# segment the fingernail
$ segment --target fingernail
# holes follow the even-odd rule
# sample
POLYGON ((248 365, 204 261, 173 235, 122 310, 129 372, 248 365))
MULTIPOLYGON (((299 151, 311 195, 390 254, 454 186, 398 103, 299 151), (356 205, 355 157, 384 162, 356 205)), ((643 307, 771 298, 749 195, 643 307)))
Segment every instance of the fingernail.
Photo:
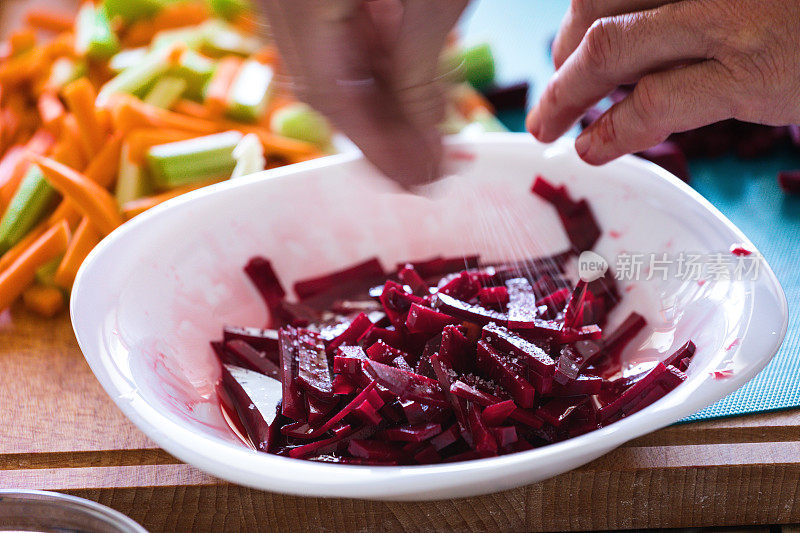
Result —
POLYGON ((575 148, 578 154, 581 159, 587 160, 587 155, 591 147, 592 141, 588 132, 585 132, 578 136, 575 142, 575 148))
POLYGON ((530 113, 526 121, 526 127, 529 132, 538 140, 540 140, 541 130, 541 123, 539 110, 537 105, 530 113))

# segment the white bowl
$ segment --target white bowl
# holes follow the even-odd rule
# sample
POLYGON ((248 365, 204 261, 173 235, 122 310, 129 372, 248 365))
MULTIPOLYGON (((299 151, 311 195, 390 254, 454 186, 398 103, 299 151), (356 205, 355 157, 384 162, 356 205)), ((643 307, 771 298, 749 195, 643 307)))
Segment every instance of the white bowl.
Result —
POLYGON ((760 275, 753 281, 686 282, 647 280, 623 284, 625 297, 612 319, 618 321, 634 308, 649 319, 649 332, 627 352, 631 363, 661 358, 690 337, 699 348, 685 383, 653 405, 608 427, 553 445, 501 457, 433 466, 370 467, 321 464, 250 451, 235 437, 221 415, 214 388, 220 371, 207 341, 220 337, 222 324, 261 326, 267 318, 262 302, 241 271, 243 264, 256 253, 270 258, 287 288, 296 279, 327 272, 376 255, 387 267, 399 260, 478 252, 486 259, 509 259, 560 251, 567 242, 553 209, 528 191, 536 173, 568 186, 575 197, 588 197, 605 232, 595 249, 609 259, 621 252, 724 252, 735 242, 756 249, 732 223, 688 186, 655 165, 629 156, 597 169, 581 163, 568 141, 545 147, 523 134, 495 134, 471 140, 449 139, 446 162, 457 176, 444 179, 422 196, 399 193, 356 154, 339 155, 266 172, 195 191, 142 214, 107 237, 84 262, 73 289, 71 314, 79 344, 99 381, 124 413, 144 432, 173 456, 223 479, 261 489, 294 494, 394 500, 415 500, 472 496, 535 482, 577 467, 634 438, 680 420, 737 389, 764 367, 780 346, 787 327, 787 305, 783 292, 770 268, 760 260, 760 275))

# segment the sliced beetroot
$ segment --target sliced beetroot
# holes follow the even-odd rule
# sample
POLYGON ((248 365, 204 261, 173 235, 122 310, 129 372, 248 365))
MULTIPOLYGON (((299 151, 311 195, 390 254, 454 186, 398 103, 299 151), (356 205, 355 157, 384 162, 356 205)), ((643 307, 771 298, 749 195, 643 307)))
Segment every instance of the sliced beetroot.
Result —
POLYGON ((603 381, 601 377, 584 374, 569 380, 564 385, 555 381, 549 394, 556 397, 590 395, 597 394, 601 391, 603 381))
POLYGON ((429 286, 411 264, 406 264, 398 273, 398 277, 402 283, 410 287, 413 294, 420 296, 424 296, 429 294, 429 286))
POLYGON ((511 445, 518 441, 517 431, 515 426, 502 426, 498 427, 491 427, 490 429, 499 447, 506 447, 511 445))
MULTIPOLYGON (((557 383, 563 385, 578 378, 581 372, 588 361, 583 355, 571 345, 565 345, 561 350, 556 366, 554 378, 557 383)), ((590 341, 579 341, 582 342, 592 342, 590 341)))
POLYGON ((407 362, 410 357, 407 353, 392 347, 382 341, 378 341, 366 350, 366 354, 368 358, 381 363, 388 364, 392 362, 398 357, 405 361, 407 366, 407 362))
POLYGON ((537 176, 531 190, 556 208, 564 228, 575 250, 579 253, 592 248, 600 236, 601 232, 590 206, 586 200, 573 201, 564 185, 555 187, 540 176, 537 176))
POLYGON ((403 341, 403 335, 397 330, 380 327, 373 325, 362 336, 357 339, 357 343, 363 347, 369 347, 379 341, 383 342, 391 346, 396 348, 402 345, 403 341))
POLYGON ((429 424, 404 426, 382 430, 376 433, 376 437, 392 441, 418 443, 429 439, 437 435, 442 432, 441 424, 436 423, 427 423, 429 424))
POLYGON ((429 440, 431 444, 438 452, 445 448, 458 441, 460 437, 460 432, 457 424, 453 424, 448 428, 429 440))
POLYGON ((446 406, 448 402, 438 382, 427 377, 409 372, 373 361, 368 360, 363 363, 367 373, 380 384, 400 398, 406 398, 430 405, 446 406))
POLYGON ((479 341, 477 350, 476 365, 479 370, 495 379, 507 390, 518 405, 523 408, 529 408, 534 406, 535 388, 518 374, 514 370, 501 354, 497 352, 494 348, 484 341, 479 341))
POLYGON ((482 325, 488 324, 490 322, 507 322, 507 315, 476 305, 472 305, 466 302, 461 301, 445 294, 437 294, 435 302, 436 308, 446 314, 464 320, 472 321, 482 325))
POLYGON ((469 340, 457 327, 451 325, 443 328, 438 352, 440 357, 452 368, 457 372, 462 373, 471 371, 474 365, 474 349, 473 345, 469 340))
POLYGON ((601 421, 605 421, 613 418, 617 419, 619 414, 630 410, 636 407, 638 403, 656 387, 661 387, 660 381, 670 374, 669 370, 662 363, 658 363, 642 378, 629 387, 611 402, 601 407, 599 411, 599 416, 601 421))
POLYGON ((308 424, 311 426, 318 426, 325 422, 331 415, 333 411, 338 405, 338 400, 325 400, 309 395, 306 398, 308 406, 308 424))
POLYGON ((555 207, 559 213, 570 213, 574 208, 575 203, 570 196, 565 186, 563 185, 557 187, 552 184, 541 176, 536 176, 530 191, 555 207))
POLYGON ((696 347, 692 341, 688 341, 672 354, 662 361, 665 366, 675 365, 676 367, 685 358, 691 359, 696 351, 696 347))
POLYGON ((223 338, 225 341, 240 340, 248 343, 255 349, 265 353, 274 363, 278 363, 278 357, 277 355, 279 346, 278 339, 278 331, 273 329, 263 329, 248 327, 223 326, 223 338))
POLYGON ((306 416, 304 395, 298 384, 297 380, 299 367, 298 362, 298 348, 299 344, 298 331, 294 328, 289 327, 280 330, 279 336, 283 399, 282 404, 282 414, 290 419, 299 420, 305 420, 306 416))
POLYGON ((328 367, 328 359, 324 345, 318 336, 311 332, 302 332, 298 337, 297 353, 298 361, 298 373, 297 378, 299 385, 305 389, 307 393, 311 394, 323 399, 331 399, 333 395, 331 373, 328 367))
POLYGON ((310 456, 324 453, 334 451, 338 443, 351 436, 356 432, 356 428, 345 424, 338 428, 332 436, 289 449, 288 456, 295 458, 305 458, 310 456))
POLYGON ((326 291, 335 286, 344 283, 352 281, 362 281, 369 278, 385 276, 385 272, 377 258, 372 258, 363 262, 341 270, 322 276, 299 281, 294 284, 294 292, 299 298, 304 299, 326 291))
POLYGON ((377 409, 374 404, 368 400, 365 400, 352 410, 353 415, 358 418, 364 423, 368 425, 376 426, 382 422, 382 418, 378 412, 379 406, 377 409))
POLYGON ((526 366, 546 378, 551 378, 555 371, 555 361, 538 346, 503 327, 495 324, 489 324, 483 328, 482 339, 501 351, 509 353, 518 358, 526 366))
POLYGON ((509 303, 509 294, 507 288, 503 286, 499 286, 497 287, 482 287, 478 293, 478 300, 481 305, 488 308, 501 308, 509 303))
POLYGON ((281 307, 281 303, 285 297, 286 293, 272 267, 270 261, 263 257, 257 256, 250 259, 244 269, 244 271, 261 295, 267 307, 270 314, 270 319, 273 325, 279 325, 285 322, 285 317, 281 307))
POLYGON ((587 291, 587 284, 584 280, 579 280, 572 292, 570 297, 564 310, 563 325, 563 330, 578 329, 582 324, 582 316, 583 304, 587 291))
POLYGON ((423 333, 432 335, 441 332, 446 326, 460 323, 460 320, 444 313, 439 312, 425 306, 414 303, 410 308, 405 323, 406 329, 411 333, 423 333))
POLYGON ((433 446, 429 444, 425 444, 420 450, 415 453, 413 457, 415 462, 419 464, 433 464, 441 462, 441 456, 433 446))
POLYGON ((450 273, 473 268, 477 268, 479 263, 479 256, 475 255, 469 256, 445 258, 440 256, 425 260, 406 263, 398 265, 398 271, 409 264, 423 277, 439 276, 450 273))
POLYGON ((439 354, 434 354, 431 358, 431 365, 439 384, 442 389, 446 399, 452 408, 454 414, 461 434, 468 443, 472 443, 472 436, 470 431, 466 407, 466 401, 455 396, 452 392, 452 388, 453 382, 456 376, 455 371, 444 361, 440 358, 439 354))
POLYGON ((482 391, 460 380, 456 380, 450 385, 449 390, 451 394, 468 401, 484 406, 496 405, 502 402, 501 399, 484 391, 482 391))
POLYGON ((463 301, 468 301, 477 296, 478 292, 481 288, 476 278, 471 275, 468 271, 463 271, 437 290, 439 292, 463 301))
POLYGON ((398 461, 402 458, 403 454, 401 447, 387 442, 376 440, 354 439, 349 442, 348 452, 356 457, 373 460, 382 461, 398 461))
POLYGON ((614 368, 618 366, 619 357, 622 351, 632 340, 637 334, 643 330, 646 325, 646 321, 643 316, 634 312, 629 315, 616 329, 605 338, 602 344, 603 348, 597 356, 589 363, 599 366, 614 368))
POLYGON ((800 194, 800 170, 788 170, 779 172, 777 178, 780 187, 785 193, 795 195, 800 194))
POLYGON ((480 408, 474 403, 467 403, 468 424, 473 438, 474 450, 485 456, 493 455, 497 455, 497 443, 492 433, 482 420, 480 408))
POLYGON ((586 398, 556 398, 546 402, 536 411, 536 415, 541 418, 546 422, 555 427, 559 427, 577 410, 579 406, 586 402, 586 398))
POLYGON ((248 343, 238 339, 234 339, 225 343, 224 348, 230 356, 228 361, 232 360, 237 365, 262 373, 275 379, 280 379, 280 367, 267 358, 266 354, 255 349, 248 343))
POLYGON ((536 297, 529 281, 525 278, 512 278, 505 282, 509 296, 508 309, 508 323, 510 328, 519 323, 525 323, 533 321, 536 317, 538 313, 536 303, 536 297))
POLYGON ((572 292, 566 288, 559 288, 534 302, 537 307, 544 306, 548 309, 549 313, 545 318, 554 318, 562 310, 563 310, 572 292))
POLYGON ((680 371, 685 372, 687 371, 691 362, 691 358, 689 357, 685 357, 687 358, 682 359, 677 366, 677 367, 680 371))
POLYGON ((274 379, 253 371, 230 365, 223 365, 222 374, 222 382, 246 431, 249 438, 256 449, 267 452, 270 447, 270 426, 275 419, 282 396, 281 383, 274 379))
POLYGON ((485 424, 489 426, 497 426, 503 423, 511 414, 516 408, 516 406, 512 400, 508 400, 496 403, 486 406, 482 414, 485 424))
POLYGON ((365 313, 360 313, 349 325, 344 332, 343 332, 329 343, 326 348, 326 353, 330 355, 334 353, 338 347, 344 344, 356 344, 358 339, 373 325, 365 313))
POLYGON ((339 374, 334 377, 332 383, 332 391, 334 395, 347 395, 351 394, 355 391, 355 387, 347 378, 344 374, 339 374))

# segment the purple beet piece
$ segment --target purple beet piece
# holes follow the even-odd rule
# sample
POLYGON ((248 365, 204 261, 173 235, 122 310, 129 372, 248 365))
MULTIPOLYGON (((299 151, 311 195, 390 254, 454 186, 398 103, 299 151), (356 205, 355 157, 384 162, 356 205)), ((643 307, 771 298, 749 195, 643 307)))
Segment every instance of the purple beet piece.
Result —
POLYGON ((377 384, 376 382, 372 381, 363 389, 346 405, 323 424, 312 431, 311 436, 315 438, 322 435, 329 430, 341 422, 347 415, 351 414, 353 410, 360 406, 368 397, 375 388, 377 384))
POLYGON ((800 195, 800 170, 788 170, 779 172, 777 177, 780 188, 787 194, 800 195))
POLYGON ((225 343, 224 347, 229 355, 229 359, 238 365, 261 373, 275 379, 280 379, 280 367, 267 358, 266 354, 255 349, 248 343, 238 339, 234 339, 225 343))
POLYGON ((556 187, 540 175, 535 178, 531 188, 531 192, 537 195, 555 207, 559 213, 569 213, 574 209, 575 203, 571 198, 565 186, 563 185, 556 187))
POLYGON ((450 273, 473 268, 477 268, 479 264, 479 258, 476 254, 469 256, 445 258, 439 256, 426 260, 410 262, 398 265, 398 270, 402 269, 406 264, 410 264, 423 278, 438 276, 450 273))
POLYGON ((412 291, 415 295, 424 296, 429 294, 429 286, 411 264, 406 264, 398 273, 398 277, 402 283, 410 287, 412 291))
POLYGON ((537 316, 536 297, 530 283, 526 278, 513 278, 505 282, 509 296, 508 309, 508 321, 510 328, 520 323, 527 323, 533 321, 537 316))
POLYGON ((481 287, 477 280, 466 271, 463 271, 437 290, 439 292, 451 296, 459 300, 468 301, 476 296, 481 287))
POLYGON ((308 405, 308 424, 311 426, 318 426, 325 422, 329 417, 333 410, 338 404, 338 400, 328 401, 310 395, 306 398, 308 405))
POLYGON ((546 306, 549 312, 545 318, 553 319, 559 312, 563 310, 572 292, 567 288, 559 288, 534 302, 537 307, 546 306))
POLYGON ((689 183, 690 179, 688 164, 685 154, 675 142, 669 141, 665 141, 657 145, 636 154, 636 155, 654 163, 673 174, 684 182, 689 183))
POLYGON ((331 372, 328 366, 328 359, 324 345, 320 338, 312 332, 303 332, 298 335, 298 343, 296 347, 298 359, 298 372, 297 379, 299 384, 308 393, 323 399, 331 399, 333 396, 331 372))
POLYGON ((631 341, 646 325, 646 321, 643 316, 633 312, 612 332, 602 341, 603 348, 596 358, 588 362, 590 363, 599 366, 614 368, 619 365, 619 356, 622 351, 631 341))
POLYGON ((498 427, 491 427, 490 429, 497 443, 501 447, 507 447, 517 442, 518 438, 517 432, 515 426, 502 426, 498 427))
POLYGON ((400 398, 406 398, 430 405, 445 406, 449 404, 438 382, 425 376, 407 372, 394 367, 367 360, 362 363, 367 373, 380 384, 400 398))
POLYGON ((443 458, 442 462, 446 463, 455 462, 461 462, 475 460, 487 457, 479 451, 473 450, 468 450, 458 454, 443 458))
MULTIPOLYGON (((571 381, 577 380, 582 370, 587 363, 587 358, 580 352, 571 345, 565 345, 561 350, 556 366, 554 380, 561 385, 565 385, 571 381)), ((593 342, 591 341, 578 341, 581 342, 593 342)))
POLYGON ((410 357, 407 353, 392 347, 382 341, 378 341, 367 349, 366 352, 368 358, 381 363, 388 364, 392 362, 399 357, 405 361, 407 366, 407 361, 410 357))
POLYGON ((306 415, 304 395, 297 381, 299 367, 298 362, 298 352, 299 338, 298 331, 291 327, 281 328, 279 335, 280 355, 283 388, 282 415, 294 420, 306 420, 306 415))
POLYGON ((478 453, 489 455, 497 455, 497 443, 493 435, 484 423, 482 419, 480 410, 476 403, 467 403, 468 424, 473 437, 473 447, 478 453))
POLYGON ((442 331, 445 326, 460 323, 460 320, 444 313, 439 312, 425 306, 414 303, 410 308, 406 319, 405 326, 410 333, 423 333, 432 335, 442 331))
POLYGON ((445 294, 437 294, 435 301, 436 308, 450 316, 484 325, 490 322, 507 322, 507 317, 505 314, 461 301, 445 294))
POLYGON ((602 299, 606 307, 606 311, 610 310, 619 301, 620 297, 615 278, 610 268, 603 276, 589 283, 587 289, 594 297, 602 299))
POLYGON ((367 359, 366 352, 359 346, 342 346, 338 348, 333 360, 333 372, 337 374, 344 374, 349 376, 353 376, 361 372, 361 362, 367 359))
POLYGON ((534 387, 520 376, 515 371, 507 361, 494 348, 484 341, 479 341, 476 362, 477 369, 496 380, 511 394, 516 404, 523 408, 529 408, 534 406, 535 391, 534 387))
POLYGON ((439 451, 449 446, 457 441, 461 435, 457 424, 453 424, 448 428, 432 438, 430 440, 431 445, 438 451, 439 451))
POLYGON ((391 322, 398 331, 402 331, 405 327, 405 321, 408 311, 413 303, 424 305, 427 304, 426 300, 420 297, 412 295, 406 292, 402 285, 392 281, 388 280, 385 284, 379 299, 383 307, 386 314, 391 322))
POLYGON ((678 369, 683 372, 687 371, 691 362, 691 358, 687 357, 680 361, 678 365, 678 369))
POLYGON ((520 360, 526 366, 547 380, 552 379, 555 371, 555 361, 537 345, 511 332, 503 327, 492 323, 483 328, 482 339, 501 351, 509 353, 520 360))
POLYGON ((230 365, 223 365, 222 372, 222 382, 234 405, 236 411, 252 443, 257 449, 265 452, 269 450, 270 440, 270 426, 275 419, 282 396, 281 382, 251 370, 230 365))
POLYGON ((564 385, 555 381, 549 395, 557 397, 576 396, 598 394, 601 390, 603 382, 601 377, 583 374, 577 377, 579 378, 569 380, 564 385))
POLYGON ((604 422, 614 417, 622 411, 628 410, 644 396, 648 394, 653 388, 658 386, 658 382, 668 371, 666 366, 659 362, 643 377, 637 381, 611 402, 601 407, 599 411, 600 420, 604 422))
POLYGON ((354 386, 347 378, 344 374, 339 374, 334 377, 332 384, 332 390, 334 395, 347 395, 351 394, 356 391, 354 386))
POLYGON ((569 215, 562 215, 561 220, 565 230, 572 244, 579 253, 591 249, 600 237, 601 231, 587 200, 583 199, 576 203, 569 215))
POLYGON ((327 451, 334 451, 337 444, 355 433, 358 430, 346 424, 341 426, 334 432, 333 436, 289 449, 288 455, 293 458, 304 458, 312 455, 324 453, 327 451))
POLYGON ((582 322, 582 316, 583 302, 585 298, 587 290, 587 283, 580 279, 575 286, 564 310, 563 325, 563 329, 567 330, 572 329, 578 329, 582 322))
POLYGON ((353 409, 352 414, 366 424, 376 426, 381 423, 382 419, 375 406, 369 401, 365 400, 360 405, 353 409))
POLYGON ((356 344, 357 340, 373 325, 365 313, 361 313, 354 319, 344 332, 343 332, 329 343, 326 348, 326 353, 330 355, 334 353, 339 346, 356 344))
POLYGON ((384 461, 398 461, 402 456, 402 451, 399 446, 394 445, 384 441, 358 439, 354 439, 349 442, 348 452, 356 457, 373 460, 384 461))
POLYGON ((568 398, 555 398, 546 402, 536 411, 536 415, 548 423, 555 427, 560 427, 576 410, 579 406, 586 402, 586 398, 578 398, 570 397, 568 398))
POLYGON ((274 363, 278 363, 278 358, 277 353, 279 348, 278 337, 278 331, 273 329, 263 329, 248 327, 239 327, 227 325, 223 327, 223 337, 225 341, 230 341, 236 339, 247 342, 255 349, 265 353, 274 363))
POLYGON ((461 434, 468 443, 472 443, 472 436, 469 427, 468 418, 466 410, 466 402, 452 394, 451 389, 454 380, 456 376, 455 371, 437 354, 431 355, 431 365, 434 372, 447 400, 453 411, 461 434))
POLYGON ((380 303, 371 298, 369 299, 339 299, 334 301, 330 307, 330 311, 337 314, 348 315, 362 313, 368 314, 378 311, 383 311, 380 303))
POLYGON ((472 370, 474 359, 474 350, 473 346, 464 334, 456 327, 451 325, 444 328, 442 332, 440 345, 438 351, 441 358, 452 368, 460 373, 468 372, 472 370))
POLYGON ((385 272, 377 258, 372 258, 363 262, 333 273, 318 277, 299 281, 294 284, 294 292, 301 299, 305 299, 328 290, 332 287, 350 281, 373 277, 385 277, 385 272))
POLYGON ((478 300, 481 305, 488 308, 501 308, 509 303, 509 294, 507 288, 503 286, 499 286, 497 287, 482 287, 478 293, 478 300))
POLYGON ((433 464, 441 462, 442 459, 441 456, 433 446, 429 444, 425 444, 420 450, 415 453, 413 457, 415 461, 419 464, 433 464))
POLYGON ((498 426, 506 420, 516 408, 516 406, 512 400, 507 400, 505 401, 496 403, 485 407, 482 414, 485 424, 489 426, 498 426))
POLYGON ((688 341, 672 354, 662 361, 665 366, 675 365, 676 367, 685 357, 690 359, 694 356, 696 349, 695 344, 691 341, 688 341))
POLYGON ((483 91, 485 97, 494 108, 496 110, 508 110, 525 109, 527 106, 527 101, 529 85, 525 80, 502 86, 491 86, 483 91))
POLYGON ((321 318, 321 314, 315 309, 305 304, 283 300, 279 303, 281 316, 284 324, 296 327, 305 327, 310 324, 318 322, 321 318))
POLYGON ((388 428, 376 433, 376 438, 386 439, 384 440, 418 443, 429 439, 437 435, 442 432, 441 424, 436 423, 429 423, 421 425, 404 426, 393 428, 388 428))
POLYGON ((534 410, 516 408, 509 417, 515 421, 535 429, 541 428, 543 426, 543 422, 536 414, 534 410))
POLYGON ((271 321, 275 326, 285 321, 280 304, 287 295, 273 269, 269 260, 263 257, 257 256, 251 258, 243 269, 261 295, 268 308, 271 321))
POLYGON ((456 380, 450 385, 449 392, 455 396, 471 402, 476 403, 482 406, 488 406, 497 404, 503 402, 500 398, 478 389, 460 380, 456 380))
POLYGON ((397 330, 384 328, 373 325, 356 341, 363 347, 369 347, 379 341, 396 348, 402 345, 403 337, 401 333, 397 330))
POLYGON ((558 321, 535 318, 527 322, 517 321, 513 323, 507 322, 508 327, 520 336, 530 340, 543 340, 563 337, 562 332, 562 323, 558 321))

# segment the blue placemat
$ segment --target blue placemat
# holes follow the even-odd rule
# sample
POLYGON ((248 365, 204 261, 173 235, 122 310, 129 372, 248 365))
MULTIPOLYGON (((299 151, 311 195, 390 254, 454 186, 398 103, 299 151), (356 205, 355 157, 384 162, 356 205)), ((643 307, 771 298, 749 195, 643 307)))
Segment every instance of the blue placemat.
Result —
MULTIPOLYGON (((684 420, 689 421, 795 407, 800 407, 800 316, 797 312, 797 305, 800 300, 800 198, 785 197, 777 186, 776 174, 780 169, 800 168, 800 155, 788 151, 771 157, 745 161, 732 157, 709 160, 698 160, 691 163, 692 185, 743 231, 761 251, 775 272, 785 291, 789 306, 790 318, 787 336, 778 354, 760 374, 734 394, 684 420)), ((548 52, 548 45, 569 3, 565 0, 507 0, 496 2, 473 2, 461 28, 464 40, 468 42, 490 41, 498 64, 498 79, 502 82, 512 82, 527 79, 533 86, 532 102, 545 85, 552 70, 548 52)), ((524 113, 504 113, 501 118, 512 130, 523 131, 524 113)))

